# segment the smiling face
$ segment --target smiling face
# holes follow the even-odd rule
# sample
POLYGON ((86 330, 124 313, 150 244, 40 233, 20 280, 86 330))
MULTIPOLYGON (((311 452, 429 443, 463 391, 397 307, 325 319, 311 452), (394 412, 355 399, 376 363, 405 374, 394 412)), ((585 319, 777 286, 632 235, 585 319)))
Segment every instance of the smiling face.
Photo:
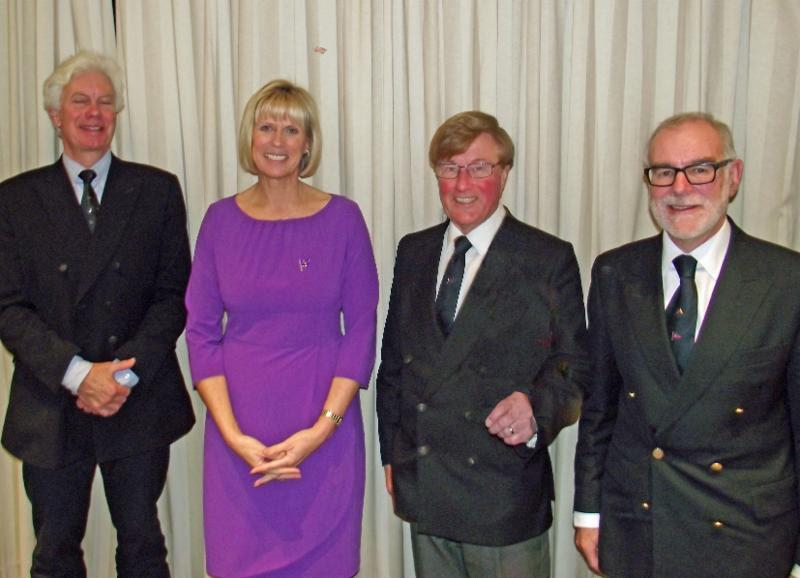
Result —
MULTIPOLYGON (((718 169, 715 180, 703 185, 690 185, 683 173, 678 173, 672 185, 663 187, 649 186, 650 208, 653 217, 681 250, 688 253, 712 237, 722 226, 725 221, 729 203, 736 193, 741 179, 743 164, 740 159, 736 159, 724 167, 718 169)), ((700 162, 718 162, 724 159, 723 143, 718 133, 708 122, 693 120, 661 131, 652 140, 649 152, 649 166, 670 166, 681 168, 700 162)))
POLYGON ((302 127, 287 117, 280 119, 270 116, 266 116, 257 120, 253 128, 252 141, 252 152, 254 165, 258 173, 268 178, 298 178, 301 171, 301 162, 303 155, 309 148, 308 140, 302 127))
POLYGON ((60 110, 50 110, 49 115, 52 123, 59 133, 62 140, 65 154, 85 167, 90 167, 109 150, 114 135, 116 118, 114 89, 110 81, 103 73, 94 71, 76 73, 63 90, 60 103, 60 110))
MULTIPOLYGON (((440 199, 447 216, 463 234, 467 234, 489 218, 498 207, 506 182, 510 167, 497 165, 488 177, 479 179, 472 178, 465 169, 461 169, 455 179, 438 179, 440 199)), ((500 146, 490 134, 481 132, 464 152, 442 160, 464 166, 477 161, 486 161, 493 164, 498 162, 500 154, 500 146)))

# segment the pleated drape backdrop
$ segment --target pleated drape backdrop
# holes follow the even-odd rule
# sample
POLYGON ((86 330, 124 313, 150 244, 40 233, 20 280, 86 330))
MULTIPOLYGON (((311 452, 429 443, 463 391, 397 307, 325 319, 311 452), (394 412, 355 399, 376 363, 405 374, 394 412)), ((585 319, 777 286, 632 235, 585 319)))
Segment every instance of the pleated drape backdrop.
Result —
MULTIPOLYGON (((503 201, 517 217, 574 243, 586 285, 592 259, 603 250, 654 233, 641 176, 645 140, 658 121, 676 112, 697 109, 712 112, 732 126, 739 154, 745 161, 744 184, 730 211, 737 223, 752 234, 800 250, 798 117, 800 105, 800 2, 793 0, 116 0, 0 0, 0 179, 55 160, 61 149, 42 107, 41 85, 55 64, 81 47, 115 54, 127 72, 126 108, 120 115, 114 149, 122 158, 157 165, 177 174, 184 188, 192 240, 209 203, 247 187, 253 177, 238 169, 235 133, 247 97, 271 78, 284 77, 308 87, 320 105, 324 145, 322 165, 312 184, 358 201, 370 228, 381 280, 380 334, 386 311, 396 244, 402 235, 442 220, 435 180, 425 161, 428 143, 436 127, 448 116, 469 108, 495 113, 516 142, 517 155, 503 201)), ((167 488, 160 503, 174 577, 204 577, 201 494, 202 418, 190 435, 174 445, 167 488)), ((366 420, 368 456, 361 577, 414 576, 406 531, 393 515, 384 489, 374 417, 366 420)), ((0 459, 0 578, 26 577, 34 540, 18 461, 2 451, 0 459)), ((572 427, 552 447, 558 493, 553 541, 553 575, 557 578, 589 575, 571 543, 572 466, 577 429, 572 427)), ((113 576, 115 537, 97 479, 85 549, 91 577, 113 576)), ((0 357, 0 415, 5 415, 12 363, 5 352, 0 357)), ((365 416, 374 416, 374 388, 360 395, 365 416)), ((205 415, 195 393, 197 415, 205 415)), ((185 345, 178 345, 185 368, 185 345)))

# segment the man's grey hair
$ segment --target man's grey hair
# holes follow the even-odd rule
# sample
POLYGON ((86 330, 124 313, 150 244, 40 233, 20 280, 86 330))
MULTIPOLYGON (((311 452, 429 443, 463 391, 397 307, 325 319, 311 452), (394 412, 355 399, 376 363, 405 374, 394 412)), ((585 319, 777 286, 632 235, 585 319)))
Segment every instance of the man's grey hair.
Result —
POLYGON ((727 124, 715 118, 712 114, 703 112, 696 111, 694 112, 686 112, 677 114, 670 117, 661 122, 652 133, 647 143, 645 154, 648 164, 652 144, 657 135, 664 130, 674 128, 690 122, 705 122, 716 131, 721 141, 725 158, 736 158, 736 154, 731 131, 727 124))
POLYGON ((52 73, 45 81, 43 87, 44 107, 47 112, 60 110, 63 90, 76 74, 87 72, 98 72, 106 76, 112 85, 115 99, 114 103, 115 111, 119 113, 124 107, 124 77, 121 67, 115 59, 107 55, 83 49, 60 63, 52 73))

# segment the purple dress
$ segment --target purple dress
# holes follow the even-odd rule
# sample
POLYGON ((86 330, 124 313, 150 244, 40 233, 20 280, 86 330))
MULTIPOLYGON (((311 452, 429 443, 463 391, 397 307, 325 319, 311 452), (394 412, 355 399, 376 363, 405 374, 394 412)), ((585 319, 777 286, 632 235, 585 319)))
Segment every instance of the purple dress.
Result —
MULTIPOLYGON (((269 446, 314 423, 320 414, 334 376, 351 378, 366 387, 373 367, 375 352, 377 274, 366 225, 356 203, 335 194, 323 209, 308 217, 277 221, 261 221, 247 216, 230 196, 209 206, 196 243, 194 263, 186 298, 188 317, 186 333, 193 381, 221 374, 226 377, 233 411, 242 431, 269 446)), ((336 432, 301 464, 302 479, 269 483, 256 489, 247 464, 226 446, 210 414, 206 416, 205 430, 203 499, 207 572, 214 577, 301 576, 348 577, 358 572, 365 475, 364 433, 359 403, 356 396, 336 432)))

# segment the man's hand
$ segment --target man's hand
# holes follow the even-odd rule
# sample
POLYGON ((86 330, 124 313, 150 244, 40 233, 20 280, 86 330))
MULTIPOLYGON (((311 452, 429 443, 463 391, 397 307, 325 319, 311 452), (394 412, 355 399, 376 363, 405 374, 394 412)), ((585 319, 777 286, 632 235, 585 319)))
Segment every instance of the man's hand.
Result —
POLYGON ((397 510, 396 503, 396 498, 394 493, 392 473, 392 465, 384 465, 385 479, 386 489, 391 498, 392 502, 393 510, 396 514, 397 510))
POLYGON ((497 404, 486 419, 485 424, 491 434, 500 438, 508 445, 513 446, 527 443, 535 433, 532 428, 533 411, 528 396, 521 392, 514 392, 497 404))
POLYGON ((118 412, 131 392, 130 388, 119 385, 113 377, 116 372, 132 368, 135 363, 134 357, 121 361, 93 363, 89 372, 80 385, 78 391, 77 407, 87 413, 98 415, 104 417, 109 417, 118 412))
POLYGON ((575 543, 576 547, 591 571, 598 575, 602 575, 599 566, 598 548, 599 540, 599 528, 577 527, 575 530, 575 543))
POLYGON ((393 466, 389 465, 384 466, 386 490, 394 501, 394 496, 392 474, 392 467, 393 466))

